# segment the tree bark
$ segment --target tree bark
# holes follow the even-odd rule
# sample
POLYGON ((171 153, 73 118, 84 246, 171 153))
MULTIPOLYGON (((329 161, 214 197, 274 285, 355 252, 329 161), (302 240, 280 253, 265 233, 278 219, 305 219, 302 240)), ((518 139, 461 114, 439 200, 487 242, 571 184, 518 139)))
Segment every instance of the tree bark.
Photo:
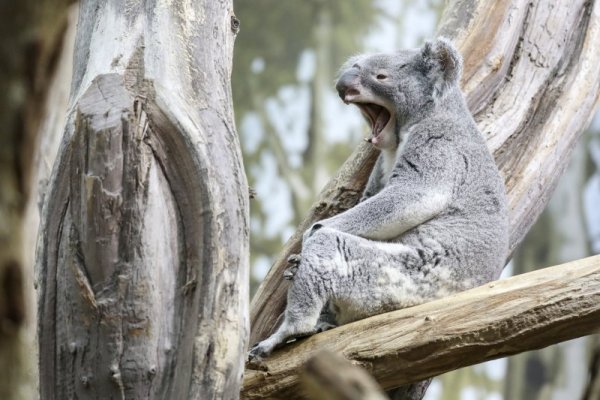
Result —
POLYGON ((384 389, 390 389, 465 366, 529 350, 541 348, 555 343, 589 334, 600 328, 600 255, 488 284, 447 298, 351 323, 284 347, 265 360, 259 369, 247 369, 241 398, 301 398, 302 394, 297 371, 309 358, 323 349, 339 353, 367 369, 384 389))
POLYGON ((0 103, 0 208, 0 371, 0 399, 29 399, 35 397, 36 382, 35 363, 35 310, 33 298, 33 264, 31 255, 35 248, 34 241, 30 236, 36 225, 31 223, 29 209, 36 206, 36 195, 34 173, 36 162, 33 154, 39 142, 38 136, 44 113, 44 108, 62 51, 70 0, 56 1, 37 1, 26 0, 17 2, 3 1, 0 5, 0 103))
POLYGON ((233 14, 231 1, 155 2, 144 4, 88 0, 80 8, 69 115, 44 202, 37 260, 39 292, 40 393, 42 398, 136 398, 209 399, 238 397, 248 330, 247 314, 248 280, 248 190, 233 120, 230 83, 232 47, 239 23, 233 14))
MULTIPOLYGON (((462 85, 469 105, 505 180, 510 209, 511 234, 510 249, 514 250, 543 209, 568 161, 572 148, 591 117, 598 98, 600 79, 597 67, 600 63, 600 53, 596 51, 596 44, 600 39, 600 4, 588 0, 535 2, 523 0, 507 0, 491 2, 480 0, 454 0, 445 10, 439 30, 440 34, 452 39, 465 58, 462 85)), ((284 309, 288 284, 281 278, 288 256, 300 250, 302 233, 313 222, 341 212, 356 204, 377 155, 370 145, 364 144, 357 149, 323 191, 306 218, 284 248, 255 295, 251 305, 251 342, 256 342, 268 336, 276 326, 284 309)))

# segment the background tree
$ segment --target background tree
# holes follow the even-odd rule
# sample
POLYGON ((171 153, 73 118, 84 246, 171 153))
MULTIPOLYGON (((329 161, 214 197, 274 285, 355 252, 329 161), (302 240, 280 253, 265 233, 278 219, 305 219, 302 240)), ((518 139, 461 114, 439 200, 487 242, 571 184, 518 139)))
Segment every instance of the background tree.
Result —
POLYGON ((31 219, 31 208, 36 208, 37 198, 37 182, 34 178, 36 167, 36 160, 33 155, 40 141, 38 133, 44 117, 44 109, 58 66, 65 32, 70 1, 35 1, 26 0, 17 2, 5 1, 0 3, 0 116, 0 227, 0 371, 0 399, 29 399, 35 397, 36 382, 34 342, 35 330, 35 310, 33 296, 33 259, 36 225, 31 219))

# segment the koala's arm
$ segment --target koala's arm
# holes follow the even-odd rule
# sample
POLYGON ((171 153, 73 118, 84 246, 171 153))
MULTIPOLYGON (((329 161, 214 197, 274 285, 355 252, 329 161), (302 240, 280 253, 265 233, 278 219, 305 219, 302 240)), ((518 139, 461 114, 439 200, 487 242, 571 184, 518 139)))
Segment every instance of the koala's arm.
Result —
POLYGON ((382 181, 383 175, 383 154, 380 154, 373 168, 373 170, 368 180, 365 188, 361 197, 360 202, 362 202, 378 193, 383 187, 382 181))
POLYGON ((438 215, 448 207, 452 199, 457 174, 460 167, 454 150, 444 146, 443 140, 435 139, 429 143, 400 155, 389 182, 379 193, 369 198, 350 209, 331 218, 320 221, 313 226, 312 231, 324 226, 373 240, 390 240, 438 215))

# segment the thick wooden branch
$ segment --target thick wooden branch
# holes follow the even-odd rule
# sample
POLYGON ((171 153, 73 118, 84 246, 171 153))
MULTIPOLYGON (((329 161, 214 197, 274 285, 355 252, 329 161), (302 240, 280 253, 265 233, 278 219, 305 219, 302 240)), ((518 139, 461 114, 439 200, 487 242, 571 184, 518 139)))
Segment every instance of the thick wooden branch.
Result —
MULTIPOLYGON (((525 0, 484 1, 480 0, 454 0, 447 6, 438 33, 454 40, 466 60, 462 83, 468 103, 505 179, 510 208, 511 236, 510 249, 514 250, 547 203, 559 178, 569 159, 572 148, 594 112, 600 87, 600 53, 596 50, 600 38, 600 3, 585 0, 563 1, 555 0, 532 2, 525 0)), ((288 242, 254 297, 251 306, 251 344, 265 337, 273 330, 284 308, 288 284, 281 278, 288 256, 300 250, 302 233, 310 224, 351 207, 357 202, 377 154, 369 145, 362 144, 345 163, 338 174, 326 187, 296 232, 288 242)))
POLYGON ((600 255, 498 281, 449 297, 414 307, 376 316, 336 328, 284 347, 265 360, 260 369, 247 369, 241 398, 275 398, 295 399, 303 396, 298 374, 301 366, 315 354, 324 349, 336 352, 366 368, 384 389, 390 389, 455 369, 493 359, 543 347, 596 332, 600 327, 600 255))

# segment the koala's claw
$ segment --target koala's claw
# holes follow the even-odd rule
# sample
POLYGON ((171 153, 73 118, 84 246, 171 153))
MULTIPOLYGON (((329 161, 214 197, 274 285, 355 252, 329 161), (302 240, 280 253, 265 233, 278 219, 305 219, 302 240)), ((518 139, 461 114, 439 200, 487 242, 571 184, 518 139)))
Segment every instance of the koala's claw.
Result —
POLYGON ((287 280, 293 280, 294 277, 298 269, 298 267, 288 267, 283 273, 283 278, 287 280))
POLYGON ((301 260, 301 256, 298 254, 293 254, 288 257, 287 262, 289 266, 284 270, 283 275, 284 279, 288 280, 292 280, 294 277, 298 269, 299 264, 301 260))
POLYGON ((287 259, 288 264, 297 265, 300 263, 301 259, 302 258, 300 254, 291 254, 287 259))
POLYGON ((269 352, 263 347, 265 346, 261 346, 261 342, 256 342, 258 343, 254 344, 248 353, 247 361, 251 364, 260 364, 263 360, 263 359, 269 355, 269 352))

